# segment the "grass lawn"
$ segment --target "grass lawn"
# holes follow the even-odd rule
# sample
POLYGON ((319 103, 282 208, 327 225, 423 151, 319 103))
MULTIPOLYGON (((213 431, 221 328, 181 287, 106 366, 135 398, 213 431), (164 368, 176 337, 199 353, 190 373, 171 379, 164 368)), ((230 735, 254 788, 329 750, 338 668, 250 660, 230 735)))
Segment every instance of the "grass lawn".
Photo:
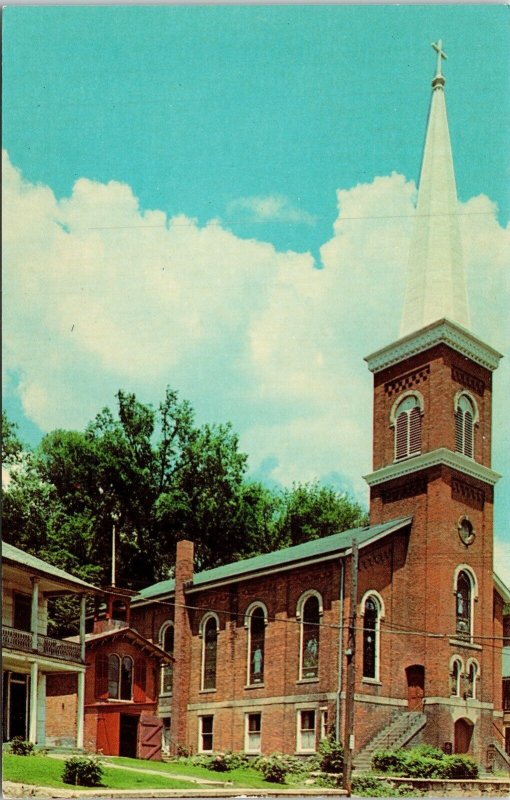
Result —
MULTIPOLYGON (((225 772, 217 772, 203 767, 190 765, 182 761, 170 762, 161 762, 133 759, 122 757, 108 757, 103 760, 124 766, 135 767, 140 769, 164 771, 172 775, 186 776, 213 781, 233 783, 235 787, 254 788, 276 788, 276 784, 265 781, 260 772, 249 767, 245 767, 225 772)), ((286 783, 294 783, 292 776, 288 776, 286 783)))
MULTIPOLYGON (((65 761, 44 756, 20 756, 9 754, 3 754, 3 780, 41 786, 57 788, 69 788, 70 785, 62 782, 61 777, 65 761)), ((170 773, 168 778, 156 775, 146 775, 125 770, 105 768, 101 786, 116 789, 180 789, 197 788, 197 783, 173 779, 170 773)), ((130 759, 121 759, 135 766, 149 763, 130 759)), ((73 789, 88 788, 88 787, 73 787, 73 789)))

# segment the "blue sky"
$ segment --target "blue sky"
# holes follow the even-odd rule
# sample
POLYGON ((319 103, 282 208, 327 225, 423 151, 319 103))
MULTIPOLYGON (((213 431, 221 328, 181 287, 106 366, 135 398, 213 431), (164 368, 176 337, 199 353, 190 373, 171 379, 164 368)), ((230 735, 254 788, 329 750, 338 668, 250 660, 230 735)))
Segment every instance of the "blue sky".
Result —
MULTIPOLYGON (((397 337, 402 304, 409 231, 435 61, 430 43, 442 37, 448 57, 446 94, 459 197, 462 205, 464 246, 474 332, 504 352, 508 341, 508 271, 510 62, 508 7, 507 6, 9 7, 4 14, 4 78, 5 258, 4 403, 30 443, 54 427, 81 427, 122 388, 135 391, 143 401, 157 403, 168 383, 192 402, 201 420, 234 422, 254 475, 282 483, 319 478, 366 498, 360 475, 371 471, 371 380, 362 356, 397 337)), ((510 389, 506 362, 496 374, 494 468, 508 475, 509 432, 504 399, 510 389)), ((510 484, 506 478, 497 489, 496 529, 499 543, 509 543, 510 484)))

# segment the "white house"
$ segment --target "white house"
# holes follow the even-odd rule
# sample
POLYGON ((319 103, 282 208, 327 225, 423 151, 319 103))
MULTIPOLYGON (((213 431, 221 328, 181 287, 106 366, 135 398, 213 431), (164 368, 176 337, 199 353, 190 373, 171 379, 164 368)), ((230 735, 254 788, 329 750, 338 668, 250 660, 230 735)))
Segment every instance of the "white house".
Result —
POLYGON ((47 674, 77 675, 77 692, 72 704, 72 712, 75 717, 75 741, 65 743, 79 748, 83 747, 83 718, 85 663, 85 595, 99 591, 95 587, 60 569, 9 544, 2 543, 3 576, 2 631, 3 665, 3 742, 18 736, 40 746, 57 743, 48 739, 46 728, 46 678, 47 674), (80 637, 78 643, 47 636, 47 607, 49 599, 71 594, 80 596, 80 637))

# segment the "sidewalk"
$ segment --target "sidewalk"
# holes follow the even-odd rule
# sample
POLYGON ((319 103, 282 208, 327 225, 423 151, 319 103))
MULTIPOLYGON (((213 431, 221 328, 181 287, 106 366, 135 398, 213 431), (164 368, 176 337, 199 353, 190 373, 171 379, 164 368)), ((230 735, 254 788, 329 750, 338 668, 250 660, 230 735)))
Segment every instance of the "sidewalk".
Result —
POLYGON ((68 790, 13 783, 6 781, 3 785, 4 797, 13 798, 28 798, 36 800, 48 800, 52 798, 62 798, 69 800, 82 797, 89 798, 138 798, 142 800, 146 798, 186 798, 191 797, 210 798, 233 797, 241 798, 256 797, 276 797, 280 796, 301 797, 320 797, 346 795, 343 789, 309 788, 246 789, 241 787, 221 788, 207 787, 206 791, 197 789, 185 790, 175 789, 139 790, 89 789, 76 790, 70 786, 68 790))

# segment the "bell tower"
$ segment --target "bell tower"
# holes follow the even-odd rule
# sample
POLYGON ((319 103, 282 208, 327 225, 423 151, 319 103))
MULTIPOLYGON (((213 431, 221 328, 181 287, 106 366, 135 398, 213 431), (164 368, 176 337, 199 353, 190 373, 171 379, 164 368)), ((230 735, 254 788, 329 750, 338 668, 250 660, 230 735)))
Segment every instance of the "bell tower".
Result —
POLYGON ((433 45, 437 56, 408 264, 408 281, 400 332, 401 338, 365 358, 374 378, 373 471, 365 477, 370 489, 370 520, 372 525, 411 514, 413 521, 407 545, 405 568, 394 575, 394 593, 398 623, 412 631, 406 648, 401 647, 393 667, 398 676, 418 665, 423 672, 423 709, 430 721, 425 730, 426 740, 440 747, 450 741, 455 752, 471 752, 480 759, 484 742, 491 738, 494 667, 490 644, 482 637, 493 628, 493 487, 500 476, 491 469, 491 418, 492 374, 502 356, 471 332, 459 227, 456 187, 446 109, 442 62, 446 57, 441 41, 433 45))

